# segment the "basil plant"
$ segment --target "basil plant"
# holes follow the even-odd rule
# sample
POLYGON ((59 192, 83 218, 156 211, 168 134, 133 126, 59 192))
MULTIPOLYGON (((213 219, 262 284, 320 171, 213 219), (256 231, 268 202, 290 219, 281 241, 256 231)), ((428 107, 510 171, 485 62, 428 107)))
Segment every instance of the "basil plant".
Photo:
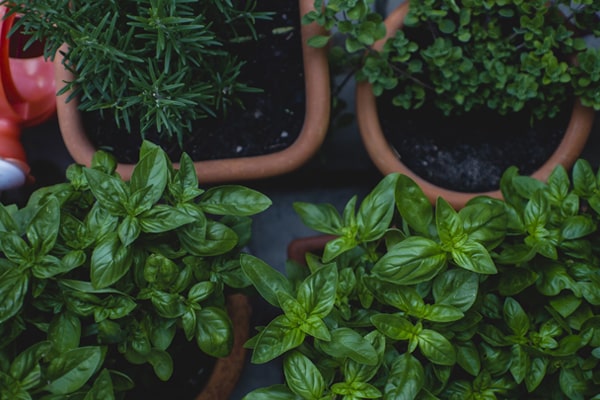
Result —
POLYGON ((243 255, 242 268, 258 292, 281 312, 246 343, 252 350, 252 362, 259 364, 281 357, 285 383, 257 389, 246 395, 245 400, 418 399, 600 399, 600 231, 600 174, 595 174, 587 161, 579 160, 573 169, 572 180, 562 167, 556 168, 546 184, 520 174, 513 168, 506 170, 501 183, 505 201, 479 196, 458 212, 440 197, 433 208, 420 189, 408 176, 393 174, 386 177, 359 203, 354 196, 340 212, 330 204, 295 203, 295 209, 308 227, 333 237, 318 254, 306 253, 306 267, 290 261, 285 276, 251 255, 243 255))
POLYGON ((226 311, 226 294, 250 285, 240 268, 239 255, 250 234, 250 216, 267 208, 271 201, 262 194, 241 186, 221 186, 203 190, 198 188, 198 179, 190 158, 184 154, 178 170, 174 169, 163 150, 146 141, 140 151, 140 161, 128 183, 116 175, 114 158, 102 152, 97 153, 90 168, 72 164, 67 171, 68 182, 40 189, 33 193, 24 207, 0 204, 0 399, 118 399, 136 383, 117 366, 151 365, 158 380, 169 380, 173 370, 171 345, 176 335, 183 335, 188 342, 214 358, 229 354, 233 341, 232 323, 226 311))

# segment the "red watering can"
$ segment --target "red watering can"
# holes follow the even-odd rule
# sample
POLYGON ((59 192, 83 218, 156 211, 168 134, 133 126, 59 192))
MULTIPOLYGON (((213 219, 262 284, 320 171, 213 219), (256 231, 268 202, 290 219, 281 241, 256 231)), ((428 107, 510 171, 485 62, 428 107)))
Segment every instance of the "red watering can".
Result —
POLYGON ((53 63, 43 59, 41 45, 34 45, 24 51, 23 46, 29 38, 16 32, 9 38, 8 34, 18 16, 12 15, 6 16, 6 7, 0 7, 0 191, 20 186, 33 179, 29 176, 30 168, 26 160, 26 154, 20 139, 22 128, 32 126, 43 122, 55 113, 56 97, 53 63))

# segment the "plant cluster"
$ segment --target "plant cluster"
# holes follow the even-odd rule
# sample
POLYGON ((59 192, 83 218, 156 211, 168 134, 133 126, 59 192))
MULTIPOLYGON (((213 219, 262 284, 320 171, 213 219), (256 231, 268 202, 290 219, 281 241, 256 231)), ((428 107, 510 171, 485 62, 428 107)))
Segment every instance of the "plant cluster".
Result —
POLYGON ((328 36, 314 36, 309 43, 315 46, 325 46, 336 33, 343 35, 343 44, 337 47, 337 54, 347 54, 346 61, 356 69, 356 79, 371 83, 375 95, 380 96, 384 91, 393 90, 393 103, 405 109, 419 108, 429 101, 447 115, 458 114, 481 108, 489 108, 503 114, 526 110, 539 119, 555 116, 568 99, 578 96, 584 105, 600 110, 600 49, 587 45, 586 38, 600 36, 600 3, 592 0, 528 0, 411 0, 403 27, 388 39, 379 52, 373 49, 374 43, 387 35, 383 15, 372 7, 373 0, 315 0, 316 9, 304 16, 304 23, 316 22, 333 32, 328 36))
POLYGON ((229 354, 233 341, 232 323, 226 311, 226 295, 250 285, 240 268, 239 255, 250 234, 250 216, 267 208, 271 201, 260 193, 244 187, 230 185, 201 190, 190 158, 184 153, 179 170, 174 170, 164 151, 146 141, 140 152, 140 159, 129 182, 123 181, 115 172, 115 159, 100 151, 96 155, 90 169, 75 164, 66 171, 70 182, 37 189, 24 207, 0 205, 0 399, 116 399, 136 384, 124 371, 132 365, 151 365, 159 380, 168 380, 173 373, 172 344, 178 336, 214 358, 229 354))
POLYGON ((330 204, 295 203, 295 208, 308 228, 334 236, 319 254, 306 254, 306 266, 288 262, 287 277, 248 254, 241 259, 242 267, 258 292, 281 312, 248 342, 254 363, 263 363, 282 356, 285 383, 255 390, 246 396, 246 400, 271 399, 476 399, 600 399, 600 233, 600 178, 585 160, 577 161, 571 179, 562 166, 556 168, 546 183, 519 174, 514 167, 505 172, 501 185, 505 201, 478 196, 457 212, 441 197, 433 207, 416 184, 405 175, 391 174, 384 178, 359 204, 355 195, 340 212, 330 204))
POLYGON ((254 20, 270 18, 270 13, 256 11, 257 1, 218 0, 212 1, 172 0, 83 1, 61 0, 2 0, 0 4, 9 8, 9 12, 20 15, 12 30, 21 29, 24 34, 31 35, 31 43, 38 39, 45 43, 44 56, 53 60, 57 51, 64 52, 64 65, 75 74, 74 80, 67 83, 59 92, 73 91, 72 97, 81 96, 79 107, 82 111, 101 111, 113 115, 118 124, 125 126, 129 132, 132 128, 132 121, 140 121, 141 135, 152 129, 167 137, 176 137, 180 144, 184 134, 191 132, 191 121, 225 113, 230 106, 238 101, 239 93, 258 91, 238 79, 244 62, 227 50, 231 42, 256 39, 254 20))

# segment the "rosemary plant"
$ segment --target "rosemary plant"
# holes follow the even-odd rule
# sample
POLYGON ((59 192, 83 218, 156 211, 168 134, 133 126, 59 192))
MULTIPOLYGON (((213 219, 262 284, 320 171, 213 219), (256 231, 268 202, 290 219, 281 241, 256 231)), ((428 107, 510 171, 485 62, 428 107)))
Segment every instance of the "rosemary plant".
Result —
POLYGON ((149 129, 155 129, 162 137, 175 138, 181 145, 183 136, 191 131, 191 121, 227 112, 228 107, 239 101, 237 94, 261 90, 240 82, 239 77, 244 61, 227 51, 228 44, 237 41, 258 39, 253 23, 258 19, 269 19, 271 13, 256 11, 257 0, 215 0, 205 1, 182 0, 0 0, 0 4, 9 8, 9 13, 19 13, 20 17, 13 27, 31 35, 30 44, 38 40, 45 41, 44 56, 52 60, 58 52, 64 54, 64 65, 75 74, 75 80, 65 83, 58 93, 73 92, 69 99, 80 96, 80 111, 100 111, 114 116, 118 125, 131 131, 131 120, 139 120, 142 138, 149 129))

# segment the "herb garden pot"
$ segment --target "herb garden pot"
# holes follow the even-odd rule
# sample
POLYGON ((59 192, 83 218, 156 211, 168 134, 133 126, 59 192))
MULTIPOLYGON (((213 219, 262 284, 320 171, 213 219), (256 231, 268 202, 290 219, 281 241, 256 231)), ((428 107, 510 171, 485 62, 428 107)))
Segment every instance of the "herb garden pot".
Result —
MULTIPOLYGON (((328 62, 326 49, 310 47, 306 44, 307 39, 317 34, 322 34, 322 28, 315 24, 301 26, 302 53, 305 93, 305 113, 300 132, 294 142, 284 149, 272 153, 223 159, 215 159, 196 161, 195 166, 201 183, 215 183, 259 179, 284 174, 298 168, 311 158, 321 146, 328 128, 330 112, 330 88, 328 62)), ((59 123, 65 145, 75 162, 85 165, 90 165, 92 156, 97 149, 86 133, 82 116, 78 109, 78 100, 65 101, 71 93, 66 92, 57 98, 57 111, 59 123)), ((62 82, 72 80, 73 75, 63 67, 59 53, 55 59, 56 67, 56 80, 60 86, 62 82)), ((129 179, 135 163, 120 163, 116 169, 123 178, 129 179)), ((314 7, 313 0, 299 0, 300 17, 314 7)), ((236 120, 235 113, 227 118, 236 120)))
MULTIPOLYGON (((462 208, 470 199, 479 195, 486 195, 496 198, 501 198, 501 190, 495 190, 476 192, 464 192, 442 187, 427 180, 410 169, 402 160, 395 148, 391 146, 383 131, 376 98, 373 93, 371 84, 367 82, 358 82, 356 90, 356 102, 357 118, 360 134, 367 151, 373 163, 385 175, 394 172, 399 172, 408 176, 417 182, 432 203, 440 196, 447 200, 454 208, 462 208)), ((592 127, 594 118, 594 110, 581 105, 579 101, 575 100, 564 134, 557 147, 548 159, 531 174, 534 178, 545 181, 555 166, 560 164, 569 169, 582 152, 592 127)), ((386 37, 375 44, 375 50, 381 50, 386 40, 394 35, 397 30, 402 28, 404 19, 408 12, 409 8, 408 2, 404 2, 386 18, 385 23, 387 30, 386 37)), ((454 138, 456 142, 461 138, 454 138)))
POLYGON ((225 358, 218 359, 208 380, 205 386, 195 399, 196 400, 228 399, 236 385, 242 372, 245 360, 246 352, 244 345, 249 336, 249 330, 251 309, 249 301, 247 297, 240 294, 228 296, 228 312, 234 325, 234 345, 230 355, 225 358))

